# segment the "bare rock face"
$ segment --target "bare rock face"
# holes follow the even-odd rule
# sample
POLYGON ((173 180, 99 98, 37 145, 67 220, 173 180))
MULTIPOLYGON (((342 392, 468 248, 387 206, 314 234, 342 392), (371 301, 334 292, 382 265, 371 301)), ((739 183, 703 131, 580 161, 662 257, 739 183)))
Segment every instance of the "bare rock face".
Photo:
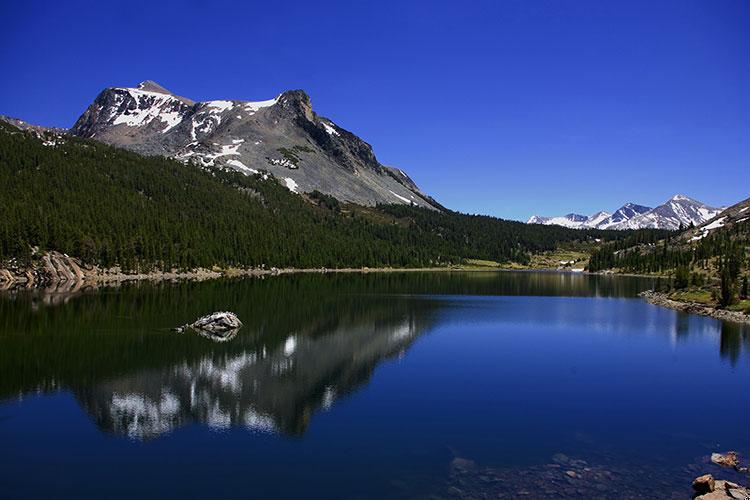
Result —
POLYGON ((153 81, 144 81, 135 88, 114 87, 103 90, 70 130, 73 135, 97 140, 147 155, 163 155, 206 168, 232 169, 248 175, 269 172, 294 193, 319 191, 341 200, 366 205, 401 203, 439 209, 439 205, 420 191, 414 182, 401 170, 382 165, 377 159, 370 145, 354 134, 314 112, 309 96, 302 90, 287 91, 272 99, 255 102, 235 100, 221 100, 197 102, 173 94, 153 81))
POLYGON ((80 262, 70 256, 55 251, 45 252, 40 254, 34 249, 33 262, 30 266, 20 264, 13 259, 6 263, 9 268, 0 268, 0 283, 7 287, 20 283, 30 286, 57 284, 62 283, 81 283, 86 277, 86 273, 82 270, 80 262))
POLYGON ((711 474, 708 474, 698 477, 693 481, 692 486, 697 495, 701 495, 713 492, 715 489, 715 480, 711 474))
MULTIPOLYGON (((719 480, 714 481, 714 488, 712 491, 701 494, 696 490, 695 500, 722 500, 727 499, 742 500, 746 500, 750 499, 750 489, 729 481, 719 480)), ((706 484, 702 483, 701 488, 706 484)), ((696 481, 697 481, 702 478, 697 478, 696 481)))

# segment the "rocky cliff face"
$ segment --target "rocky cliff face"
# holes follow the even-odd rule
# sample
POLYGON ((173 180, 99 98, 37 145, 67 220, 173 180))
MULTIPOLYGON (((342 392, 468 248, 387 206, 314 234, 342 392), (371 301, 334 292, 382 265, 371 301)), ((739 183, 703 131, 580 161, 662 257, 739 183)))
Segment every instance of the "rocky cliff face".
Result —
POLYGON ((248 175, 263 172, 270 172, 294 192, 320 191, 342 200, 367 205, 382 203, 405 203, 434 208, 440 207, 420 191, 412 180, 401 170, 383 166, 377 159, 370 145, 355 135, 314 112, 309 96, 302 90, 287 91, 270 100, 255 102, 232 100, 197 102, 173 94, 154 82, 145 81, 136 88, 106 88, 70 129, 72 134, 97 140, 148 155, 164 155, 207 168, 223 168, 236 170, 248 175))

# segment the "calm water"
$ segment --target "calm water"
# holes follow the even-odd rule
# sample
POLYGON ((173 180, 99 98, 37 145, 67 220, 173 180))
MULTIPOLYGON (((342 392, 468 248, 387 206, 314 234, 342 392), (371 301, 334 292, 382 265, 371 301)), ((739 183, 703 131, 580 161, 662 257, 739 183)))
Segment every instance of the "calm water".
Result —
POLYGON ((131 286, 65 295, 17 293, 0 295, 0 497, 224 497, 493 497, 528 492, 531 497, 689 497, 691 479, 703 471, 733 477, 704 462, 709 452, 735 449, 750 457, 750 397, 750 328, 652 306, 635 296, 654 283, 644 279, 548 273, 407 273, 399 274, 290 276, 236 281, 131 286), (193 333, 178 334, 169 330, 214 310, 235 310, 245 325, 234 338, 221 344, 193 333))

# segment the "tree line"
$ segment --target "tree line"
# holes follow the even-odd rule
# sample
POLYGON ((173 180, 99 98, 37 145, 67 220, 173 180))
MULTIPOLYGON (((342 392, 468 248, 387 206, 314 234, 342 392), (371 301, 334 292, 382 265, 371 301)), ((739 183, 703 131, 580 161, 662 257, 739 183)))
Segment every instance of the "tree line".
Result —
POLYGON ((233 171, 205 170, 162 157, 147 157, 89 140, 66 136, 55 145, 46 145, 41 138, 0 121, 0 261, 16 260, 27 263, 35 251, 56 250, 79 258, 85 263, 134 270, 227 266, 250 267, 421 267, 459 264, 468 258, 527 264, 531 253, 554 249, 563 243, 626 238, 628 233, 534 225, 448 211, 443 212, 403 205, 382 205, 373 210, 343 210, 344 204, 318 191, 301 197, 262 175, 246 176, 233 171))
POLYGON ((674 274, 673 286, 678 289, 693 286, 711 285, 713 280, 717 286, 717 302, 724 306, 729 305, 739 298, 746 298, 748 294, 747 285, 747 276, 742 273, 748 271, 748 248, 750 248, 750 225, 738 223, 731 226, 714 230, 707 235, 697 240, 689 240, 679 234, 670 234, 660 240, 637 240, 632 237, 603 245, 592 253, 589 264, 589 270, 594 271, 609 269, 618 269, 626 272, 654 274, 674 274))

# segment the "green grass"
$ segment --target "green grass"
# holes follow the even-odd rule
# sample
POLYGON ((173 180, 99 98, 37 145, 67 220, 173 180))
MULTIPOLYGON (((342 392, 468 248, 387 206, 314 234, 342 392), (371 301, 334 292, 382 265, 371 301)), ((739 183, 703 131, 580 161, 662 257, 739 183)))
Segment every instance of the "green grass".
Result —
POLYGON ((710 305, 715 305, 715 302, 710 291, 701 289, 690 290, 689 288, 685 290, 675 291, 670 294, 669 297, 674 300, 689 302, 695 302, 710 305))
POLYGON ((498 268, 505 267, 501 263, 494 261, 490 260, 474 259, 465 259, 463 267, 470 268, 498 268))
POLYGON ((569 268, 585 268, 588 262, 589 254, 580 251, 559 249, 553 251, 532 255, 531 260, 530 268, 535 269, 556 269, 561 266, 560 261, 575 261, 569 268))
POLYGON ((277 148, 277 151, 286 159, 296 166, 297 166, 301 159, 291 150, 283 147, 281 148, 277 148))
POLYGON ((736 304, 727 307, 727 309, 733 311, 742 312, 746 314, 750 314, 750 299, 744 299, 746 300, 741 300, 736 304))

